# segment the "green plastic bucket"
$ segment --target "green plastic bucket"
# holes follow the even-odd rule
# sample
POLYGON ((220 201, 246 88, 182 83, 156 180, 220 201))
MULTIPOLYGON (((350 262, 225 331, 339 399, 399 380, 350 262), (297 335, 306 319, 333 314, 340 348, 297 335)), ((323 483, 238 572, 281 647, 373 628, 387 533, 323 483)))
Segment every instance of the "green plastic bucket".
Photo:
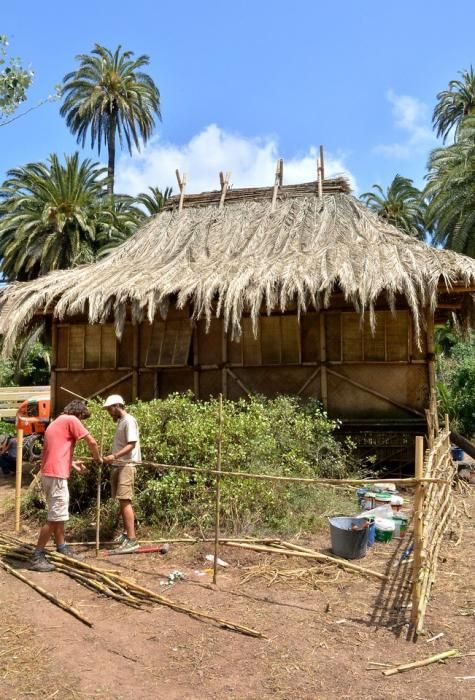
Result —
POLYGON ((395 525, 393 520, 377 518, 375 520, 375 541, 386 543, 391 541, 393 537, 395 529, 395 525))

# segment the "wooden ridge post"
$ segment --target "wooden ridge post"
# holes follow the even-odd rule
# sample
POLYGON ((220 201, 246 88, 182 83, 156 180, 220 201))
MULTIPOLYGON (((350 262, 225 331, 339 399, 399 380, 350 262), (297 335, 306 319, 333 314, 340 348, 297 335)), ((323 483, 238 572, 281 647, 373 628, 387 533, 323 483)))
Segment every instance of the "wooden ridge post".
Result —
POLYGON ((16 466, 15 498, 15 529, 16 533, 20 533, 20 519, 21 497, 22 474, 23 462, 23 428, 17 428, 17 443, 16 466))
MULTIPOLYGON (((419 606, 421 595, 421 581, 423 572, 422 549, 424 530, 423 516, 424 498, 424 482, 419 481, 416 485, 415 492, 414 517, 414 548, 413 581, 412 620, 414 632, 416 632, 418 626, 419 606)), ((416 436, 415 455, 415 479, 421 479, 424 477, 424 438, 421 436, 416 436)))
POLYGON ((219 398, 218 431, 217 454, 217 464, 216 487, 215 510, 215 533, 214 550, 213 573, 213 584, 217 584, 217 573, 220 524, 220 477, 222 453, 222 437, 223 415, 223 397, 220 393, 219 398))
POLYGON ((226 172, 226 176, 222 171, 219 174, 221 189, 221 195, 219 205, 219 209, 223 208, 226 195, 229 185, 229 180, 231 176, 231 171, 226 172))
POLYGON ((186 174, 180 175, 180 173, 178 169, 176 169, 176 176, 180 193, 179 206, 178 208, 181 212, 183 208, 184 194, 186 183, 186 174))
POLYGON ((271 212, 275 211, 276 201, 279 187, 281 187, 283 183, 283 159, 278 159, 277 164, 273 192, 271 208, 271 212))

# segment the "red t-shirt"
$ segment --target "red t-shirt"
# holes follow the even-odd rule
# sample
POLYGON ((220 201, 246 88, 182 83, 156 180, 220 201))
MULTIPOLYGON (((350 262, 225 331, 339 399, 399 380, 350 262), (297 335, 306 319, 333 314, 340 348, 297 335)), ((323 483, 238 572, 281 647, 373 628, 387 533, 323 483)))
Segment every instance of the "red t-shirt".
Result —
POLYGON ((41 472, 43 476, 48 476, 67 479, 69 478, 71 469, 75 444, 80 439, 85 437, 89 432, 86 428, 76 416, 70 415, 62 414, 49 425, 45 432, 44 447, 42 454, 42 461, 41 472))

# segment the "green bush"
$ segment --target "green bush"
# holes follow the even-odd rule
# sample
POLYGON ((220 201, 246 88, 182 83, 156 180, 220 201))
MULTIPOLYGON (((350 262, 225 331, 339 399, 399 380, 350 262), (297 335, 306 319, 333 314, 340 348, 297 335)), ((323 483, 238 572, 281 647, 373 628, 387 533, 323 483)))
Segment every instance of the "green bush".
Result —
POLYGON ((452 346, 449 357, 439 357, 438 366, 438 379, 439 409, 442 418, 446 412, 449 416, 452 427, 469 437, 475 434, 475 348, 473 339, 466 341, 460 341, 452 346))
MULTIPOLYGON (((223 470, 309 477, 343 477, 355 469, 351 448, 337 441, 334 434, 339 424, 329 419, 316 401, 302 403, 296 398, 282 396, 273 400, 257 397, 236 402, 224 401, 222 457, 223 470)), ((218 400, 196 401, 191 395, 175 394, 166 399, 132 404, 129 409, 139 422, 143 460, 166 464, 184 465, 212 469, 216 467, 218 426, 218 400)), ((324 510, 347 507, 346 497, 335 497, 332 490, 313 487, 228 477, 221 480, 221 515, 223 530, 230 532, 245 532, 269 529, 293 529, 313 527, 324 510)), ((214 477, 205 474, 156 469, 144 466, 137 469, 135 505, 138 521, 168 530, 186 528, 200 532, 208 532, 214 521, 214 477)), ((70 484, 72 512, 89 512, 92 521, 96 492, 95 469, 83 477, 73 477, 70 484)), ((88 426, 92 434, 99 440, 104 424, 104 453, 110 451, 115 425, 99 404, 93 404, 88 426)), ((79 442, 77 454, 87 454, 86 446, 79 442)), ((110 490, 105 482, 103 495, 106 503, 110 490)), ((108 514, 113 512, 109 503, 105 507, 108 514)), ((104 476, 108 477, 108 467, 103 467, 104 476)))

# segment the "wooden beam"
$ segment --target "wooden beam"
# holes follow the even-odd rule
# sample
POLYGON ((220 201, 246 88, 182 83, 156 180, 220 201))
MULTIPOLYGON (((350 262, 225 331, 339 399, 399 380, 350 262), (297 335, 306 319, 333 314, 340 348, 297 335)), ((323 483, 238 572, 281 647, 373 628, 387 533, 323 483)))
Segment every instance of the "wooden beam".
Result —
POLYGON ((219 173, 221 188, 221 195, 219 205, 219 210, 223 208, 226 195, 229 185, 229 181, 231 174, 229 170, 224 177, 223 171, 219 173))
POLYGON ((186 185, 186 176, 185 172, 181 177, 179 170, 177 168, 176 171, 176 176, 180 192, 179 207, 178 206, 179 211, 182 211, 183 207, 185 187, 186 185))
POLYGON ((305 390, 310 383, 316 378, 321 370, 321 367, 319 367, 315 370, 311 374, 297 392, 297 395, 301 395, 305 390))
POLYGON ((88 401, 98 396, 116 386, 126 380, 131 378, 133 376, 133 372, 129 372, 105 386, 96 391, 92 394, 84 398, 88 401))
POLYGON ((337 377, 362 390, 398 407, 413 414, 424 418, 424 414, 417 410, 399 402, 388 396, 380 392, 362 384, 332 369, 327 368, 328 373, 337 377))
POLYGON ((132 362, 133 366, 132 375, 132 401, 136 401, 138 397, 139 369, 139 344, 140 340, 139 335, 139 325, 134 323, 133 328, 133 353, 132 362))
POLYGON ((276 172, 275 177, 275 181, 273 191, 271 208, 271 212, 275 211, 276 201, 279 187, 281 187, 283 183, 283 159, 279 159, 277 162, 276 172))
POLYGON ((319 339, 320 337, 320 352, 321 372, 321 398, 324 409, 327 410, 328 406, 328 388, 326 358, 327 360, 326 347, 326 339, 325 316, 323 312, 320 312, 319 316, 320 330, 319 339))
POLYGON ((251 395, 252 393, 251 391, 229 367, 227 367, 226 370, 227 372, 247 395, 251 395))

